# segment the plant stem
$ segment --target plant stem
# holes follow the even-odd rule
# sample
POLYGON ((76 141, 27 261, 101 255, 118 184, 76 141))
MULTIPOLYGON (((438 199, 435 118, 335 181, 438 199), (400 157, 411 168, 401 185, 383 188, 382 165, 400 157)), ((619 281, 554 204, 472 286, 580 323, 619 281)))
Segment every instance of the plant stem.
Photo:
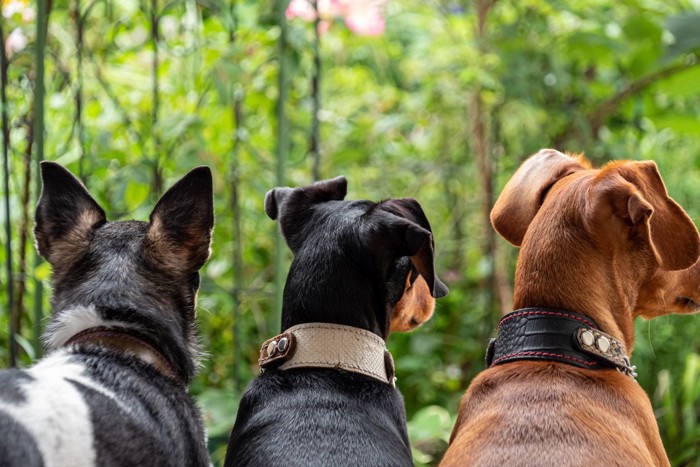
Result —
POLYGON ((4 176, 4 188, 5 230, 6 240, 5 245, 7 280, 7 284, 9 323, 9 359, 8 363, 10 367, 15 367, 17 358, 17 347, 14 311, 14 286, 12 252, 12 231, 10 205, 10 181, 9 160, 10 134, 9 128, 7 91, 8 83, 8 59, 5 49, 5 37, 2 20, 0 23, 0 96, 3 144, 2 149, 4 176))

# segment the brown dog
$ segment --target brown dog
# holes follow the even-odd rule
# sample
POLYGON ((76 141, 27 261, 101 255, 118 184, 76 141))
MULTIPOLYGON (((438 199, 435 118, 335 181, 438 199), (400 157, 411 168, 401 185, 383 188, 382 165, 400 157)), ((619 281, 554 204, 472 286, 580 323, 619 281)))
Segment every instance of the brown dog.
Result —
POLYGON ((572 157, 546 148, 525 161, 505 187, 491 214, 492 224, 503 237, 521 249, 516 271, 513 311, 504 317, 499 325, 499 336, 490 347, 486 361, 492 365, 473 380, 462 401, 443 466, 532 466, 595 465, 650 466, 669 465, 648 396, 637 383, 628 356, 634 345, 633 319, 638 316, 653 317, 671 313, 692 313, 700 310, 700 266, 691 267, 700 256, 700 240, 694 224, 679 205, 670 198, 654 162, 615 162, 594 170, 583 157, 572 157))

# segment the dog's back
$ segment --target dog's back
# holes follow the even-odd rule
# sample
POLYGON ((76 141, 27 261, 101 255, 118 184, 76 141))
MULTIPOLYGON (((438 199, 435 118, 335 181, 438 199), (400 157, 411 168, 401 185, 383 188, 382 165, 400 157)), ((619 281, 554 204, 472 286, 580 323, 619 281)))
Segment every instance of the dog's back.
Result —
POLYGON ((11 370, 0 372, 0 432, 4 434, 0 440, 0 463, 4 466, 63 466, 208 465, 208 456, 200 447, 205 435, 198 411, 187 394, 153 370, 134 359, 117 358, 109 352, 98 349, 82 349, 78 351, 56 351, 29 370, 11 370))
POLYGON ((197 355, 193 321, 199 269, 208 256, 213 216, 210 170, 203 168, 195 169, 167 192, 154 209, 150 222, 107 222, 102 210, 73 175, 55 163, 42 163, 44 189, 37 208, 35 234, 38 250, 53 266, 52 320, 43 336, 49 355, 27 370, 8 370, 0 373, 0 464, 4 466, 62 466, 205 465, 209 463, 204 430, 199 411, 185 388, 194 373, 197 355))
POLYGON ((251 384, 241 402, 234 432, 231 437, 231 465, 302 466, 339 466, 343 465, 374 466, 403 466, 412 465, 409 442, 405 426, 405 412, 399 392, 380 383, 355 374, 321 369, 299 369, 283 371, 270 371, 263 374, 251 384))
POLYGON ((636 466, 661 466, 667 462, 662 452, 652 449, 645 438, 641 443, 639 433, 653 433, 658 431, 649 399, 639 385, 629 377, 614 370, 592 372, 576 368, 562 368, 560 364, 545 362, 514 362, 504 366, 495 366, 480 373, 471 383, 463 399, 449 449, 442 461, 442 466, 527 466, 552 467, 586 465, 598 462, 619 467, 636 466))

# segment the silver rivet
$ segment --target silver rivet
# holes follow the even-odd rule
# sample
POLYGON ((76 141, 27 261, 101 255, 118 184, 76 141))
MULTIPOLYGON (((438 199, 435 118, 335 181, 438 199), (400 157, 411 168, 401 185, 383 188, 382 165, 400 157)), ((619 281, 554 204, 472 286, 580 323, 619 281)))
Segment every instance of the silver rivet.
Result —
POLYGON ((584 331, 585 332, 582 332, 580 338, 581 336, 582 343, 587 346, 592 346, 595 340, 593 333, 589 331, 584 331))
POLYGON ((278 348, 280 352, 284 352, 287 349, 288 345, 288 338, 284 337, 280 339, 277 345, 277 349, 278 348))
POLYGON ((268 357, 274 356, 273 355, 277 349, 277 341, 272 340, 268 345, 267 350, 268 357))
POLYGON ((606 338, 603 336, 601 336, 597 338, 596 343, 596 347, 602 352, 606 352, 609 350, 610 346, 610 341, 606 338))

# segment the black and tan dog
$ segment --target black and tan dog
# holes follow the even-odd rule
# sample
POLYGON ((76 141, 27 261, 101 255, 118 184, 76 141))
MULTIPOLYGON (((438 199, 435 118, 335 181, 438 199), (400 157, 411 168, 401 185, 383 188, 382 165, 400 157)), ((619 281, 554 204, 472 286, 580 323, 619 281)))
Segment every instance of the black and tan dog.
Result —
POLYGON ((198 354, 194 323, 199 269, 209 256, 213 214, 212 181, 208 167, 195 168, 163 195, 151 214, 149 222, 108 222, 102 209, 72 174, 56 163, 44 162, 41 166, 44 187, 36 212, 35 240, 39 251, 53 266, 53 316, 44 336, 49 354, 30 369, 0 371, 0 466, 203 466, 209 463, 205 434, 199 411, 186 390, 196 369, 198 354))
POLYGON ((226 457, 226 466, 411 466, 412 462, 402 398, 393 383, 393 364, 384 344, 391 330, 409 330, 429 319, 434 309, 434 297, 444 296, 448 290, 433 273, 433 241, 429 223, 418 202, 411 199, 393 199, 377 203, 369 201, 343 201, 347 187, 346 179, 340 177, 297 189, 279 188, 270 191, 265 198, 265 213, 280 222, 281 230, 294 256, 285 287, 282 315, 282 334, 265 342, 261 350, 261 366, 266 369, 249 387, 242 398, 226 457))

